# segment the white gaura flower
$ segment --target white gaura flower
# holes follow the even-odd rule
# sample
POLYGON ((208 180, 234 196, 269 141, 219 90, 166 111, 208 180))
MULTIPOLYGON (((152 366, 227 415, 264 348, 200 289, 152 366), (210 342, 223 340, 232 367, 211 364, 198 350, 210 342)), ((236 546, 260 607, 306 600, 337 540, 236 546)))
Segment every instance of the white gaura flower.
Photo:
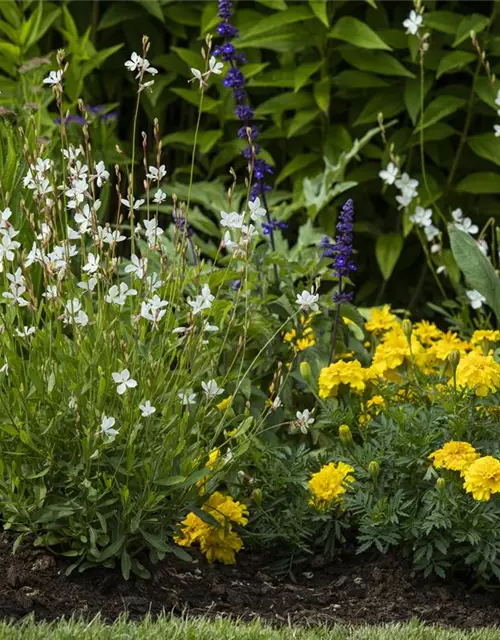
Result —
POLYGON ((76 161, 79 155, 83 154, 83 148, 80 146, 75 148, 71 143, 68 148, 69 149, 61 149, 62 155, 72 163, 76 161))
POLYGON ((154 295, 152 298, 142 302, 140 316, 153 323, 155 329, 166 313, 166 307, 168 306, 169 302, 165 300, 161 300, 158 295, 154 295))
POLYGON ((153 292, 160 288, 165 283, 159 277, 159 276, 155 271, 154 273, 146 278, 146 282, 150 291, 153 292))
POLYGON ((15 255, 14 251, 18 249, 21 246, 19 242, 12 239, 14 237, 9 234, 3 234, 2 239, 0 243, 0 261, 2 264, 1 270, 3 270, 3 263, 4 259, 10 262, 14 261, 15 255))
POLYGON ((8 207, 1 211, 0 212, 0 228, 6 228, 8 225, 8 221, 12 214, 12 210, 8 207))
MULTIPOLYGON (((158 70, 156 68, 152 67, 148 59, 144 58, 142 62, 142 69, 146 72, 147 72, 154 76, 158 74, 158 70)), ((147 83, 145 84, 149 84, 151 83, 147 83)))
POLYGON ((188 298, 187 303, 191 306, 193 315, 195 315, 202 311, 211 307, 212 303, 215 298, 211 293, 209 286, 206 283, 202 288, 201 294, 196 297, 194 301, 188 298))
POLYGON ((12 274, 8 273, 7 275, 7 279, 14 285, 20 286, 24 286, 26 283, 24 275, 23 275, 20 267, 18 267, 16 271, 12 274))
POLYGON ((67 225, 67 236, 69 240, 80 240, 81 238, 81 233, 75 230, 69 225, 67 225))
POLYGON ((165 165, 162 164, 159 168, 153 166, 149 166, 149 171, 146 175, 146 177, 155 182, 160 182, 166 175, 166 170, 165 165))
MULTIPOLYGON (((145 202, 145 200, 143 199, 132 199, 133 204, 133 208, 134 210, 138 210, 145 202)), ((127 207, 127 208, 131 208, 131 205, 129 200, 124 198, 121 198, 121 203, 127 207)))
POLYGON ((131 273, 135 275, 138 279, 142 279, 146 275, 147 265, 147 258, 140 258, 135 254, 131 254, 131 263, 127 265, 124 269, 125 273, 131 273))
POLYGON ((78 326, 83 327, 87 325, 89 320, 88 316, 82 309, 80 301, 76 298, 74 298, 66 303, 64 312, 63 317, 63 321, 66 325, 74 323, 78 326))
POLYGON ((202 329, 204 332, 213 333, 218 332, 220 328, 215 325, 211 325, 207 320, 203 325, 202 329))
POLYGON ((99 161, 94 168, 96 172, 94 176, 95 177, 97 186, 101 188, 105 182, 109 179, 110 175, 108 171, 106 170, 105 165, 103 161, 99 161))
POLYGON ((423 228, 428 227, 432 225, 432 209, 425 209, 421 206, 417 206, 414 215, 410 216, 410 221, 414 224, 418 226, 423 228))
POLYGON ((16 335, 22 338, 25 338, 30 336, 34 334, 36 330, 36 327, 32 326, 28 327, 23 327, 22 331, 16 328, 15 331, 16 335))
POLYGON ((42 294, 42 297, 44 297, 48 300, 56 300, 58 297, 58 293, 57 286, 55 285, 47 285, 46 291, 42 294))
POLYGON ((88 182, 84 179, 76 179, 72 181, 70 188, 65 191, 65 195, 70 199, 67 204, 67 209, 75 209, 78 205, 82 203, 86 194, 88 190, 88 182))
POLYGON ((36 242, 34 242, 30 251, 27 255, 24 265, 27 268, 33 264, 37 262, 43 262, 43 254, 41 250, 37 246, 36 242))
POLYGON ((113 245, 126 240, 126 236, 122 235, 119 230, 116 229, 112 231, 107 227, 103 230, 103 241, 109 245, 113 245))
POLYGON ((202 387, 205 393, 208 400, 210 400, 223 393, 224 393, 224 388, 219 387, 217 383, 213 378, 207 382, 202 382, 202 387))
POLYGON ((77 286, 83 290, 92 292, 95 288, 97 284, 97 280, 95 277, 91 277, 88 281, 82 281, 77 283, 77 286))
POLYGON ((110 416, 105 416, 103 413, 101 424, 101 432, 102 434, 110 437, 114 437, 118 434, 118 430, 114 428, 116 422, 115 418, 110 416))
POLYGON ((296 414, 296 420, 292 424, 295 428, 299 429, 302 433, 306 434, 310 426, 314 425, 315 420, 311 413, 307 408, 303 412, 297 411, 296 414))
POLYGON ((378 175, 383 180, 385 184, 392 185, 395 181, 399 173, 399 169, 394 163, 390 162, 387 166, 385 170, 381 170, 378 175))
POLYGON ((239 214, 235 211, 228 213, 224 211, 221 211, 221 223, 220 223, 222 227, 227 227, 231 229, 241 229, 243 224, 244 217, 243 214, 239 214))
POLYGON ((279 396, 276 396, 270 407, 271 412, 272 411, 275 411, 280 408, 283 404, 279 396))
POLYGON ((187 82, 199 81, 199 86, 200 90, 203 86, 208 86, 204 79, 204 75, 202 72, 195 68, 190 68, 192 75, 193 73, 193 78, 192 78, 187 82))
POLYGON ((266 214, 266 209, 261 206, 260 198, 258 197, 254 200, 248 202, 248 206, 250 211, 250 217, 254 222, 258 222, 265 218, 266 214))
POLYGON ((123 395, 127 390, 129 388, 133 388, 137 387, 137 382, 130 377, 130 373, 128 369, 125 369, 120 372, 113 372, 112 375, 113 380, 117 386, 116 390, 119 395, 123 395))
POLYGON ((48 76, 43 80, 43 83, 51 86, 60 85, 63 76, 63 72, 62 70, 59 70, 55 71, 50 71, 48 76))
POLYGON ((319 294, 314 294, 305 290, 301 294, 297 294, 296 303, 300 305, 301 310, 306 311, 310 310, 314 312, 318 311, 318 306, 319 294))
POLYGON ((184 392, 178 393, 178 397, 180 398, 182 404, 186 406, 192 405, 196 403, 196 393, 192 393, 188 391, 189 392, 184 392))
POLYGON ((108 293, 105 297, 105 301, 111 304, 115 304, 119 306, 124 306, 127 297, 137 295, 137 291, 134 289, 130 289, 126 283, 122 282, 119 286, 115 285, 111 286, 108 293))
POLYGON ((88 254, 87 259, 87 263, 82 268, 83 271, 88 274, 94 274, 98 271, 100 259, 99 255, 96 256, 92 254, 88 254))
POLYGON ((473 309, 477 309, 481 308, 486 299, 479 291, 475 290, 466 290, 466 294, 469 300, 470 305, 473 309))
POLYGON ((153 407, 148 399, 144 404, 140 404, 139 407, 140 408, 142 417, 147 417, 155 413, 156 409, 154 406, 153 407))
POLYGON ((2 293, 2 296, 7 299, 11 300, 9 306, 13 306, 17 304, 20 307, 24 307, 29 306, 29 301, 22 297, 26 290, 26 286, 13 283, 10 286, 10 291, 6 291, 2 293))
POLYGON ((134 51, 131 55, 130 60, 126 61, 124 65, 128 70, 133 72, 141 68, 143 61, 142 57, 140 56, 135 52, 134 51))
POLYGON ((417 11, 412 10, 408 18, 404 20, 403 25, 406 29, 406 33, 409 34, 416 35, 422 23, 423 19, 421 15, 416 12, 417 11))
POLYGON ((158 189, 155 193, 153 198, 153 202, 156 204, 161 204, 165 201, 167 196, 166 195, 161 189, 158 189))

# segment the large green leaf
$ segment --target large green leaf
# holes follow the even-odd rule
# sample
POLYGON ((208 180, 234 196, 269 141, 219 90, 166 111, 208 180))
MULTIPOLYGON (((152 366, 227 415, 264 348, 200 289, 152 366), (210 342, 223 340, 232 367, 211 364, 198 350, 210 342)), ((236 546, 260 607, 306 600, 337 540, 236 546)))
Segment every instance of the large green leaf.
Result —
POLYGON ((431 102, 424 112, 423 123, 416 128, 417 132, 432 125, 447 117, 465 105, 466 101, 464 99, 449 95, 441 95, 431 102))
POLYGON ((389 280, 393 272, 402 251, 404 242, 400 234, 396 233, 387 233, 379 236, 376 241, 375 252, 378 265, 385 281, 389 280))
POLYGON ((467 142, 471 148, 477 155, 490 161, 500 166, 500 142, 493 132, 470 137, 467 142))
POLYGON ((327 28, 329 27, 328 6, 328 0, 309 0, 309 5, 316 16, 327 28))
POLYGON ((363 88, 369 88, 386 87, 390 84, 385 80, 373 74, 356 70, 345 70, 335 75, 332 79, 332 83, 337 86, 343 88, 350 88, 354 89, 363 88))
POLYGON ((365 124, 377 121, 378 114, 382 113, 385 119, 390 118, 405 109, 405 104, 400 90, 399 89, 389 92, 385 89, 378 92, 369 99, 354 124, 356 125, 365 124))
POLYGON ((296 92, 298 91, 308 82, 312 75, 318 71, 324 63, 322 59, 316 61, 300 65, 299 67, 293 70, 294 83, 293 85, 296 92))
POLYGON ((339 51, 346 62, 354 67, 363 71, 373 72, 381 75, 394 76, 401 76, 414 78, 416 76, 407 69, 395 58, 389 54, 383 51, 368 51, 359 49, 352 47, 344 46, 346 47, 339 47, 339 51))
POLYGON ((455 39, 452 46, 455 47, 459 46, 463 41, 470 38, 471 31, 473 31, 477 34, 486 28, 490 23, 490 19, 486 16, 479 14, 473 14, 464 16, 458 26, 455 39))
POLYGON ((449 228, 450 241, 453 254, 458 266, 464 275, 470 287, 478 291, 484 296, 488 304, 494 312, 500 322, 500 279, 490 261, 482 252, 479 248, 476 241, 468 234, 451 224, 449 228))
POLYGON ((272 32, 276 32, 275 35, 279 35, 279 31, 286 25, 292 24, 305 21, 315 17, 309 6, 297 3, 295 6, 291 6, 283 13, 277 13, 273 15, 264 17, 252 28, 247 31, 237 45, 248 46, 245 41, 253 40, 258 36, 272 32))
POLYGON ((455 35, 461 21, 461 15, 455 12, 442 10, 444 11, 435 11, 424 14, 424 25, 433 29, 451 35, 455 35))
POLYGON ((441 60, 436 73, 436 77, 438 78, 443 75, 463 68, 476 59, 477 57, 474 53, 463 51, 454 51, 446 54, 441 60))
POLYGON ((500 194, 500 173, 488 172, 478 172, 466 176, 456 187, 456 191, 475 194, 500 194))
POLYGON ((369 26, 356 18, 351 16, 344 16, 337 21, 329 34, 329 37, 345 41, 352 45, 366 49, 375 50, 391 50, 391 47, 386 44, 369 26))

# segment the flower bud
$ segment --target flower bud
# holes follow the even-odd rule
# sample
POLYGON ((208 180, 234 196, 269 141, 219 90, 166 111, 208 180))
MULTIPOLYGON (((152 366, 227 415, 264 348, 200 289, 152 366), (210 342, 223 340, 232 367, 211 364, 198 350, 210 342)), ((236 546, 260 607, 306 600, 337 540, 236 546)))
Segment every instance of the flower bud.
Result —
POLYGON ((312 373, 311 368, 308 362, 304 361, 300 363, 300 372, 305 381, 309 384, 312 384, 312 373))
POLYGON ((444 489, 446 484, 446 480, 442 477, 439 477, 436 482, 436 486, 439 490, 443 490, 444 489))
POLYGON ((409 319, 405 318, 402 322, 402 329, 405 336, 410 343, 413 328, 412 323, 409 319))
POLYGON ((342 443, 347 445, 352 443, 353 441, 352 434, 350 429, 348 425, 343 424, 339 426, 339 431, 338 429, 340 440, 341 438, 342 443))
POLYGON ((451 367, 453 372, 455 372, 457 368, 461 358, 460 353, 458 350, 452 350, 448 355, 448 361, 451 367))
POLYGON ((253 501, 254 501, 257 506, 260 507, 262 503, 262 490, 259 488, 255 488, 252 492, 251 496, 253 501))
POLYGON ((369 464, 368 468, 370 475, 374 481, 377 479, 380 472, 380 465, 378 461, 374 460, 372 460, 369 464))

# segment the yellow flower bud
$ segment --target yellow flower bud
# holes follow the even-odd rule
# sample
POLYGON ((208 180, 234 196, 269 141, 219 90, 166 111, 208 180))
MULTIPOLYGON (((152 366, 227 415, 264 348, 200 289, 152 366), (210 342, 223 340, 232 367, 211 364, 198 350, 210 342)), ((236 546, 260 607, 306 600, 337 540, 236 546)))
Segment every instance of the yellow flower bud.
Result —
POLYGON ((439 490, 443 490, 444 489, 446 484, 446 480, 442 477, 439 477, 436 482, 436 486, 439 490))
POLYGON ((339 426, 339 436, 342 442, 347 445, 352 443, 353 441, 352 434, 350 429, 348 425, 343 424, 339 426))
POLYGON ((376 480, 380 472, 380 465, 378 461, 374 460, 372 460, 369 464, 368 469, 371 476, 374 480, 376 480))
POLYGON ((453 371, 454 372, 455 372, 457 368, 461 358, 460 353, 458 350, 452 350, 448 355, 448 361, 453 371))
POLYGON ((412 323, 409 319, 404 319, 402 322, 402 329, 404 334, 408 341, 412 340, 411 339, 412 332, 413 328, 412 323))
POLYGON ((262 490, 259 488, 255 488, 252 492, 251 496, 253 500, 258 507, 260 507, 262 503, 262 490))
POLYGON ((304 361, 300 363, 300 372, 302 376, 307 383, 312 384, 312 373, 311 368, 308 362, 304 361))

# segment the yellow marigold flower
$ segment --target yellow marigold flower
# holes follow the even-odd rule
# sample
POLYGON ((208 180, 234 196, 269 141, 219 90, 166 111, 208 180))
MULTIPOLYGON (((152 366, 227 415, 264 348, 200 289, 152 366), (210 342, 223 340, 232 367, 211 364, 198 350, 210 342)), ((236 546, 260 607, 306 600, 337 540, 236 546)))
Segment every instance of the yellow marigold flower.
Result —
POLYGON ((496 330, 476 330, 473 334, 470 341, 472 346, 480 346, 483 342, 488 342, 492 343, 500 341, 500 331, 496 330))
POLYGON ((470 348, 468 343, 460 339, 456 333, 449 331, 434 343, 428 350, 429 357, 437 360, 443 362, 447 359, 450 352, 456 350, 460 352, 461 356, 465 354, 470 348))
POLYGON ((311 328, 306 328, 303 333, 301 338, 298 338, 296 342, 296 348, 300 351, 304 350, 315 345, 316 343, 315 337, 311 328))
POLYGON ((422 344, 426 346, 433 344, 434 341, 443 337, 444 333, 433 323, 423 320, 416 323, 413 328, 413 332, 422 344))
POLYGON ((407 337, 404 334, 400 325, 397 325, 384 334, 381 342, 376 348, 373 358, 371 368, 374 373, 380 376, 387 377, 387 372, 395 370, 402 365, 405 361, 413 356, 416 362, 419 366, 424 364, 425 356, 424 349, 413 334, 411 337, 411 353, 407 337))
POLYGON ((294 340, 297 334, 296 330, 294 329, 292 329, 284 334, 283 340, 290 343, 294 340))
POLYGON ((218 458, 219 458, 220 452, 218 448, 215 448, 210 451, 208 458, 208 461, 206 465, 206 467, 210 468, 214 467, 218 458))
POLYGON ((436 468, 444 468, 450 470, 460 471, 462 476, 466 468, 480 456, 470 443, 459 441, 448 441, 442 448, 437 450, 429 455, 429 459, 433 460, 433 466, 436 468))
POLYGON ((319 397, 324 398, 333 397, 337 395, 338 389, 341 384, 349 386, 354 392, 363 392, 365 388, 365 371, 360 362, 356 360, 347 362, 341 360, 322 369, 319 378, 319 397))
POLYGON ((464 474, 464 488, 468 493, 472 493, 472 497, 476 500, 484 501, 490 499, 491 495, 500 492, 500 460, 490 456, 485 456, 477 459, 467 468, 464 474))
POLYGON ((365 329, 371 333, 380 334, 391 329, 398 324, 397 316, 392 313, 389 305, 385 305, 381 308, 372 308, 370 311, 370 318, 365 324, 365 329))
POLYGON ((376 415, 380 412, 381 408, 385 406, 385 399, 380 395, 375 395, 367 401, 367 409, 371 409, 375 407, 374 411, 376 415))
POLYGON ((248 515, 248 508, 243 504, 235 500, 230 496, 224 495, 219 492, 214 492, 203 506, 203 509, 209 513, 214 517, 222 524, 224 524, 226 518, 243 526, 247 525, 248 519, 244 516, 248 515))
MULTIPOLYGON (((456 369, 456 383, 458 387, 466 387, 470 389, 474 389, 477 396, 487 396, 490 391, 495 392, 500 386, 500 366, 491 355, 486 355, 478 351, 472 351, 462 357, 456 369)), ((453 379, 450 379, 449 384, 453 384, 453 379)))
POLYGON ((212 526, 200 540, 200 548, 209 563, 217 561, 227 565, 236 563, 235 553, 241 550, 243 546, 241 538, 233 531, 225 531, 224 528, 217 529, 212 526))
POLYGON ((342 462, 334 463, 333 462, 323 466, 318 472, 313 474, 308 482, 309 489, 313 493, 309 503, 319 508, 326 508, 334 501, 339 502, 343 500, 343 495, 346 491, 345 483, 351 483, 355 481, 354 476, 350 475, 354 470, 351 466, 342 462))
POLYGON ((226 411, 226 410, 229 406, 230 405, 233 398, 232 394, 226 398, 216 405, 219 410, 222 411, 226 411))

